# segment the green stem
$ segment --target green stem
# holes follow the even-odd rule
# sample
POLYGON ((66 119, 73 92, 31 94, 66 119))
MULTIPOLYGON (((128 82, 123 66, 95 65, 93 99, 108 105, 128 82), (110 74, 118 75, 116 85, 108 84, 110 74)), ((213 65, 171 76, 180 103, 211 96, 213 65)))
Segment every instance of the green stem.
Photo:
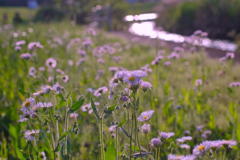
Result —
POLYGON ((100 135, 101 149, 101 160, 105 160, 104 153, 104 148, 103 135, 103 119, 101 116, 100 121, 100 135))
POLYGON ((116 126, 116 140, 115 138, 116 143, 115 141, 116 145, 115 147, 116 149, 116 160, 118 160, 118 130, 116 126))
POLYGON ((137 121, 136 114, 135 116, 135 129, 136 127, 135 131, 136 137, 136 141, 138 144, 139 150, 141 155, 141 149, 138 135, 137 121), (137 130, 136 131, 136 129, 137 129, 137 130))
POLYGON ((132 140, 133 126, 133 112, 132 115, 132 125, 130 139, 130 157, 129 155, 130 160, 131 160, 132 150, 132 140))
POLYGON ((147 160, 149 159, 149 155, 148 154, 149 148, 148 141, 147 134, 145 134, 145 138, 147 147, 146 146, 147 150, 147 160))

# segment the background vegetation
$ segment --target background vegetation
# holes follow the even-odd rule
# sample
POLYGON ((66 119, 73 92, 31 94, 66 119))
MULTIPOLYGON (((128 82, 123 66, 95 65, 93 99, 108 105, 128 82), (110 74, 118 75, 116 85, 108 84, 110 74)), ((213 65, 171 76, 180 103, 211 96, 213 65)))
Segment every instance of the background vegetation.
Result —
POLYGON ((240 0, 200 0, 198 1, 187 1, 174 6, 170 7, 160 14, 157 22, 160 25, 166 30, 168 31, 185 35, 191 35, 194 31, 198 30, 202 30, 209 33, 209 38, 220 39, 228 39, 233 40, 237 38, 237 36, 240 32, 240 0))

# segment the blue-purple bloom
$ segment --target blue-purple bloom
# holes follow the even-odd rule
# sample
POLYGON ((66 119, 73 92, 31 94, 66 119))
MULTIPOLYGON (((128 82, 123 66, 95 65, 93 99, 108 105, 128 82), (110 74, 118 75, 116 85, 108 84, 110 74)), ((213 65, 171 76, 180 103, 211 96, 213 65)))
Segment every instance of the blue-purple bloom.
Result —
POLYGON ((147 122, 152 116, 154 112, 154 110, 149 110, 151 111, 147 111, 140 113, 142 114, 138 117, 138 121, 145 122, 147 122))
POLYGON ((94 96, 98 97, 107 92, 108 90, 109 89, 105 86, 99 88, 94 92, 94 96))
POLYGON ((143 133, 146 134, 150 131, 150 124, 144 124, 141 128, 143 133))
POLYGON ((123 80, 128 83, 133 85, 137 85, 141 79, 142 78, 148 75, 147 74, 147 73, 143 71, 139 70, 136 70, 132 71, 128 71, 125 76, 123 80))

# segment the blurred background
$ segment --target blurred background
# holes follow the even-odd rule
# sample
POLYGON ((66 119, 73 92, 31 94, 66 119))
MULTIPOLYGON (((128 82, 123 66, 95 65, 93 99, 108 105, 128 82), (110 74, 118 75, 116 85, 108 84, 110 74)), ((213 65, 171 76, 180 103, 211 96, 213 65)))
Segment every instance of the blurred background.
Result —
MULTIPOLYGON (((201 30, 208 33, 208 37, 212 39, 217 39, 233 41, 237 43, 240 39, 240 0, 101 0, 97 1, 93 0, 23 0, 19 1, 13 0, 0 0, 0 7, 1 23, 6 24, 12 23, 16 24, 23 23, 27 24, 31 21, 36 22, 42 22, 61 21, 67 19, 69 19, 79 25, 84 25, 93 22, 97 22, 100 27, 107 30, 119 30, 128 31, 133 22, 138 22, 138 28, 139 26, 139 22, 147 22, 151 21, 150 27, 162 27, 165 31, 182 35, 187 36, 191 35, 195 30, 201 30), (153 13, 147 15, 145 13, 153 13)), ((146 35, 148 33, 141 33, 146 35)))

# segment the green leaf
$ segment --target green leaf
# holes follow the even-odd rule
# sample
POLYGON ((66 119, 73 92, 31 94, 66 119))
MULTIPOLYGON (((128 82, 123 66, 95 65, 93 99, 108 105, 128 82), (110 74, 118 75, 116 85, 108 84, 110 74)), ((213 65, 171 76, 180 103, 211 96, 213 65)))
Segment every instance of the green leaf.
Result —
POLYGON ((167 95, 168 95, 170 87, 170 85, 168 81, 164 87, 164 94, 167 95))
POLYGON ((62 159, 64 159, 64 143, 62 143, 61 150, 60 151, 62 159))
POLYGON ((58 152, 60 150, 60 146, 59 141, 58 143, 54 151, 54 152, 58 152))
POLYGON ((140 109, 139 108, 139 96, 136 102, 136 110, 140 109))
POLYGON ((173 123, 175 119, 175 115, 172 115, 171 117, 167 119, 167 124, 169 125, 173 123))
POLYGON ((18 91, 23 95, 31 96, 30 95, 29 93, 24 91, 23 89, 19 89, 18 91))
POLYGON ((38 156, 38 152, 35 150, 33 146, 30 148, 32 149, 35 156, 38 156))
POLYGON ((229 111, 232 117, 234 117, 235 113, 235 110, 234 103, 231 101, 229 105, 229 111))
POLYGON ((123 126, 125 124, 126 120, 126 113, 124 111, 124 116, 123 120, 119 123, 118 127, 123 126))
POLYGON ((110 111, 111 112, 115 110, 115 107, 118 105, 116 104, 112 106, 107 108, 109 112, 110 111))
POLYGON ((197 103, 196 106, 198 114, 201 114, 202 112, 201 104, 199 103, 197 103))
POLYGON ((240 140, 240 123, 239 123, 236 130, 236 137, 239 142, 240 140))
POLYGON ((66 135, 67 137, 68 131, 64 133, 58 140, 59 143, 66 135))
POLYGON ((68 113, 72 113, 78 110, 83 104, 85 99, 82 99, 73 104, 71 108, 68 110, 68 113))
POLYGON ((59 92, 58 96, 60 99, 65 101, 65 100, 62 94, 60 93, 59 92))
POLYGON ((46 135, 44 131, 42 129, 41 133, 42 131, 42 135, 44 142, 49 149, 50 147, 50 145, 46 135))
POLYGON ((105 155, 105 159, 108 160, 115 160, 116 158, 116 154, 115 145, 113 141, 112 143, 108 148, 105 155))
POLYGON ((66 98, 68 98, 70 96, 71 92, 72 91, 70 91, 67 96, 66 98))
POLYGON ((132 92, 130 96, 129 95, 130 99, 132 97, 134 93, 132 92))
POLYGON ((232 88, 229 87, 227 88, 230 93, 234 93, 233 92, 232 88))
POLYGON ((16 129, 11 123, 9 126, 9 132, 12 137, 16 140, 18 139, 16 138, 18 138, 16 129))
POLYGON ((99 120, 100 118, 98 114, 97 110, 93 101, 91 97, 91 106, 95 115, 99 120))
POLYGON ((71 150, 71 145, 69 139, 67 139, 67 155, 69 155, 71 150))

